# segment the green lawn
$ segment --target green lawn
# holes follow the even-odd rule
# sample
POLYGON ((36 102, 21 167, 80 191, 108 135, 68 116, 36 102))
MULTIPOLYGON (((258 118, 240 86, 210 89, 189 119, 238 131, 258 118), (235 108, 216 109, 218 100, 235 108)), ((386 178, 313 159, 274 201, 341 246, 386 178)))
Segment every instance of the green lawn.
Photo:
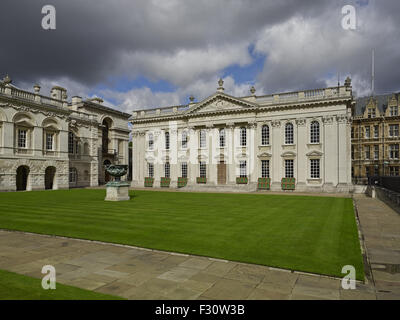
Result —
POLYGON ((127 244, 150 248, 200 255, 337 276, 343 276, 341 272, 343 265, 352 265, 356 268, 358 280, 364 278, 363 265, 352 201, 348 198, 253 194, 221 194, 197 193, 141 191, 131 191, 131 200, 124 202, 104 202, 105 190, 76 190, 26 192, 12 193, 0 193, 0 228, 18 230, 127 244))
POLYGON ((56 283, 56 289, 52 290, 44 290, 41 285, 42 280, 6 271, 0 270, 0 300, 110 300, 123 299, 118 297, 107 295, 56 283))

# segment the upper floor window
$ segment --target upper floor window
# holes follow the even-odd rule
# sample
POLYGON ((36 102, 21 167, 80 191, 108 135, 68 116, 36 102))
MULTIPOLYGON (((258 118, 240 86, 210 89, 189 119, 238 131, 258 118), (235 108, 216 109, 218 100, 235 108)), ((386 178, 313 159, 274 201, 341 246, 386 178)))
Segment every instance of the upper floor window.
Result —
POLYGON ((389 136, 392 137, 398 137, 399 135, 399 124, 390 124, 389 127, 389 136))
POLYGON ((170 136, 169 132, 165 132, 165 149, 168 150, 170 149, 170 136))
POLYGON ((75 137, 74 133, 70 132, 69 131, 68 138, 68 151, 71 155, 72 154, 74 153, 75 141, 75 137))
POLYGON ((243 128, 240 128, 240 146, 246 146, 247 144, 247 131, 245 127, 241 127, 243 128))
POLYGON ((398 114, 398 107, 396 106, 391 106, 390 109, 390 116, 397 116, 398 114))
POLYGON ((224 148, 225 146, 225 128, 224 130, 223 128, 219 130, 219 142, 220 148, 224 148))
POLYGON ((376 116, 376 109, 374 108, 368 108, 368 118, 375 118, 376 116))
POLYGON ((206 163, 204 162, 200 162, 200 177, 205 178, 206 176, 206 163))
POLYGON ((393 145, 389 145, 389 158, 392 159, 399 159, 399 144, 391 144, 393 145))
POLYGON ((370 146, 368 145, 366 146, 365 147, 365 159, 370 159, 370 146))
POLYGON ((205 148, 206 146, 206 131, 204 130, 200 130, 200 148, 205 148))
POLYGON ((366 126, 365 129, 365 138, 368 139, 370 138, 370 126, 366 126))
POLYGON ((19 129, 18 132, 18 148, 27 148, 27 130, 23 129, 19 129))
POLYGON ((169 178, 170 178, 170 163, 168 162, 166 162, 164 166, 164 177, 169 178))
POLYGON ((182 134, 182 149, 186 149, 187 147, 188 142, 188 138, 187 131, 183 131, 182 134))
POLYGON ((294 142, 294 135, 293 124, 291 123, 287 123, 285 126, 285 144, 293 144, 294 142))
POLYGON ((379 145, 375 145, 374 148, 374 160, 378 160, 379 158, 379 145))
POLYGON ((262 126, 261 135, 261 144, 264 145, 269 145, 269 127, 268 125, 264 125, 262 126))
POLYGON ((154 148, 154 137, 152 133, 149 133, 148 136, 148 148, 149 150, 153 150, 154 148))
POLYGON ((320 126, 318 121, 314 121, 311 123, 310 132, 310 142, 313 143, 319 143, 320 141, 320 126))
POLYGON ((46 133, 46 150, 51 151, 55 150, 54 149, 54 134, 52 133, 46 133))
POLYGON ((378 138, 379 136, 379 125, 374 125, 374 138, 378 138))

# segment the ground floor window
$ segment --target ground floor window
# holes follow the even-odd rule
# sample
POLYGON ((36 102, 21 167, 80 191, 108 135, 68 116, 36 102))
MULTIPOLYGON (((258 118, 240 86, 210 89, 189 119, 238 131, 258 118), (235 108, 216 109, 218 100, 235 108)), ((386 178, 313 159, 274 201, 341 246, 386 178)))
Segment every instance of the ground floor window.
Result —
POLYGON ((269 160, 262 160, 261 163, 261 170, 262 178, 268 178, 270 177, 269 166, 269 160))
POLYGON ((399 172, 400 174, 399 168, 397 165, 396 167, 392 166, 394 167, 389 167, 389 175, 392 176, 398 176, 400 175, 399 172))
POLYGON ((75 168, 70 168, 69 171, 69 182, 72 183, 76 183, 77 181, 77 169, 75 168))
POLYGON ((164 175, 165 173, 164 177, 169 178, 170 178, 170 163, 168 162, 166 162, 164 166, 164 175))
POLYGON ((181 163, 181 177, 186 178, 187 178, 187 174, 188 170, 187 169, 187 164, 188 163, 185 162, 181 163))
POLYGON ((18 129, 18 147, 21 148, 26 148, 27 146, 27 130, 20 129, 19 131, 18 129))
POLYGON ((206 163, 204 162, 200 162, 200 177, 205 178, 206 178, 206 163))
POLYGON ((311 177, 312 179, 316 179, 320 178, 320 159, 311 159, 310 162, 310 169, 311 177))
POLYGON ((240 177, 247 177, 247 164, 246 160, 241 160, 239 164, 240 168, 240 177))
POLYGON ((153 178, 154 176, 154 164, 152 163, 148 163, 148 177, 149 177, 153 178))
POLYGON ((290 159, 291 160, 285 160, 285 177, 288 178, 293 178, 294 176, 294 160, 290 159))

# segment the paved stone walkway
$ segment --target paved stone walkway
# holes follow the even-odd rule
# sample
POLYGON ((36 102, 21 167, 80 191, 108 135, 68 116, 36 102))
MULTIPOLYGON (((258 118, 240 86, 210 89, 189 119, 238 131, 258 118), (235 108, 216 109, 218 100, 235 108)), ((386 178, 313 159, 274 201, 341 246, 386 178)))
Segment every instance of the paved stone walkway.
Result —
POLYGON ((365 284, 357 283, 357 290, 342 290, 339 279, 274 269, 267 267, 194 256, 170 253, 138 248, 72 239, 16 232, 0 231, 0 268, 38 278, 42 278, 41 267, 48 264, 55 266, 57 273, 57 282, 108 294, 112 294, 132 299, 322 299, 400 299, 399 290, 399 273, 390 273, 400 261, 399 241, 400 237, 399 216, 378 200, 357 196, 356 200, 359 206, 359 215, 373 269, 373 276, 377 287, 376 291, 372 279, 365 284))

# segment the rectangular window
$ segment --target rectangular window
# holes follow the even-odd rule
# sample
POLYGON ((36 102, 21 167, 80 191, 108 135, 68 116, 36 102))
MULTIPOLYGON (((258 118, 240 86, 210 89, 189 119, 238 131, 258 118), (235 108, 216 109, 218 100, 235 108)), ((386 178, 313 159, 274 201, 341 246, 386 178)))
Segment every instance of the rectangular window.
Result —
POLYGON ((389 136, 392 137, 398 137, 399 135, 399 125, 397 124, 393 124, 389 125, 389 136))
POLYGON ((182 149, 187 149, 188 140, 188 136, 186 131, 183 131, 182 134, 182 149))
POLYGON ((153 150, 154 146, 154 138, 152 133, 149 133, 148 138, 148 148, 149 150, 153 150))
POLYGON ((293 178, 294 176, 294 160, 285 160, 285 177, 288 178, 293 178))
POLYGON ((200 130, 200 148, 206 148, 206 131, 204 130, 200 130))
POLYGON ((181 177, 186 178, 187 178, 188 171, 187 164, 188 163, 185 162, 181 163, 181 177))
POLYGON ((204 162, 200 162, 200 177, 202 178, 206 178, 206 163, 204 162))
POLYGON ((166 178, 170 178, 170 163, 168 162, 167 161, 164 165, 164 177, 166 178))
POLYGON ((247 132, 246 128, 242 127, 241 129, 240 127, 240 146, 246 146, 247 144, 247 132))
POLYGON ((393 144, 389 146, 389 158, 392 159, 399 159, 399 145, 397 144, 393 144))
POLYGON ((369 177, 370 175, 370 167, 366 167, 366 176, 369 177))
POLYGON ((241 160, 239 164, 240 170, 240 177, 247 177, 247 162, 245 160, 241 160))
POLYGON ((154 164, 152 163, 148 163, 148 177, 153 178, 154 176, 154 164))
POLYGON ((77 172, 76 168, 69 168, 69 182, 72 183, 76 183, 77 181, 77 172))
POLYGON ((166 132, 165 135, 165 149, 168 150, 170 149, 170 137, 169 132, 166 132))
POLYGON ((220 148, 224 148, 225 146, 225 129, 220 129, 219 132, 219 140, 220 148))
POLYGON ((380 146, 376 145, 374 147, 374 160, 378 160, 379 158, 379 147, 380 146))
POLYGON ((396 167, 392 166, 394 167, 389 167, 389 175, 392 176, 399 176, 400 173, 399 168, 397 165, 396 167))
POLYGON ((74 134, 71 132, 69 132, 68 139, 68 152, 71 154, 75 153, 74 152, 74 134))
POLYGON ((379 127, 380 126, 376 125, 374 127, 374 138, 379 138, 379 127))
POLYGON ((365 159, 370 159, 370 146, 365 146, 365 159))
POLYGON ((397 116, 398 114, 398 107, 396 106, 391 106, 390 109, 390 116, 397 116))
POLYGON ((18 131, 18 147, 21 148, 27 148, 27 130, 23 130, 21 129, 19 130, 18 131))
POLYGON ((268 178, 270 177, 269 166, 269 160, 262 160, 261 163, 261 170, 262 178, 268 178))
POLYGON ((370 126, 366 126, 365 129, 365 138, 368 139, 370 138, 370 126))
POLYGON ((368 118, 375 118, 376 116, 376 112, 375 108, 369 108, 368 111, 368 118))
POLYGON ((320 159, 311 159, 310 162, 310 168, 311 178, 314 179, 319 179, 320 177, 320 159))
POLYGON ((53 149, 53 140, 54 134, 50 133, 46 133, 46 150, 52 151, 53 149))

